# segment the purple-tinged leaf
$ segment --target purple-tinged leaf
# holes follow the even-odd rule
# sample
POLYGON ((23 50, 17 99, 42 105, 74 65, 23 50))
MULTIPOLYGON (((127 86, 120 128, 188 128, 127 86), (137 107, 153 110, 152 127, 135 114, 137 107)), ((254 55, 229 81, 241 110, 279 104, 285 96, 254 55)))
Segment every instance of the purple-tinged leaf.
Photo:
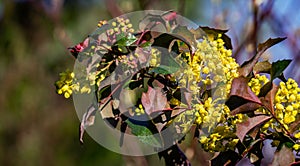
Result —
POLYGON ((230 114, 233 115, 235 115, 241 113, 245 114, 246 113, 252 112, 259 108, 260 106, 261 108, 261 105, 256 103, 250 102, 247 103, 242 105, 238 107, 233 110, 232 110, 230 114))
POLYGON ((147 92, 142 94, 141 102, 145 109, 145 112, 149 115, 154 112, 165 110, 166 105, 167 103, 167 99, 165 95, 163 93, 161 89, 162 88, 151 88, 149 85, 147 92))
POLYGON ((267 49, 276 44, 286 39, 287 38, 275 38, 273 39, 269 38, 268 40, 263 43, 259 44, 258 47, 256 55, 255 54, 252 58, 241 65, 241 68, 239 68, 239 74, 242 76, 246 77, 252 72, 255 65, 258 61, 261 56, 267 49))
POLYGON ((266 115, 261 115, 257 116, 254 117, 250 118, 249 118, 245 121, 241 123, 238 123, 237 125, 237 129, 236 133, 237 137, 241 140, 239 141, 243 141, 243 140, 247 133, 255 127, 262 124, 263 123, 271 119, 271 117, 266 115))

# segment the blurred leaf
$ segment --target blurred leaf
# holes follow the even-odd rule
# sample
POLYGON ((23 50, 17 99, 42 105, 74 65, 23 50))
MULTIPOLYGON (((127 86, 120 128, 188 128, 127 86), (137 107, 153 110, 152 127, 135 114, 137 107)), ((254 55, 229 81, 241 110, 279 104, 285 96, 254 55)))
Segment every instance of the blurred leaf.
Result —
POLYGON ((241 140, 239 141, 243 141, 243 140, 245 136, 250 130, 259 125, 271 119, 271 117, 266 115, 260 115, 258 116, 254 116, 256 117, 249 118, 245 121, 241 123, 238 123, 237 125, 237 129, 236 134, 239 139, 241 140))
POLYGON ((179 148, 177 144, 175 144, 169 148, 162 151, 158 153, 160 160, 163 157, 167 166, 177 165, 184 166, 191 166, 191 164, 190 162, 185 155, 179 148))
POLYGON ((270 62, 266 61, 261 61, 263 62, 257 62, 254 67, 253 70, 254 74, 263 73, 270 73, 272 65, 270 62))
POLYGON ((226 105, 231 109, 229 110, 233 110, 240 106, 247 103, 248 102, 253 102, 259 104, 261 104, 261 102, 259 99, 253 92, 248 85, 248 79, 244 77, 239 77, 232 80, 232 87, 229 95, 229 99, 226 101, 226 105))
POLYGON ((262 43, 258 45, 258 49, 256 55, 255 55, 249 60, 243 63, 239 69, 239 71, 240 75, 246 77, 252 72, 255 65, 258 61, 261 56, 267 49, 276 44, 286 39, 287 38, 277 38, 273 39, 269 38, 268 40, 263 43, 262 43))
POLYGON ((273 63, 272 62, 271 75, 271 80, 273 80, 278 77, 282 75, 284 70, 285 70, 287 66, 291 63, 292 60, 281 60, 277 61, 273 63))
POLYGON ((205 26, 200 26, 200 27, 205 33, 209 34, 214 35, 215 38, 218 37, 218 34, 222 34, 221 39, 224 41, 225 45, 224 43, 225 48, 230 49, 232 49, 232 46, 230 37, 225 34, 227 31, 228 33, 228 30, 224 30, 212 28, 206 26, 204 27, 205 26))
POLYGON ((131 129, 132 134, 136 135, 139 139, 142 142, 149 145, 156 147, 162 147, 162 144, 160 140, 157 136, 155 138, 155 135, 160 135, 155 132, 153 132, 145 126, 140 125, 132 123, 130 120, 126 120, 126 122, 131 129))
POLYGON ((162 33, 164 34, 160 34, 158 37, 154 38, 154 43, 151 45, 154 46, 160 47, 164 48, 169 49, 170 45, 172 42, 172 41, 176 39, 181 40, 181 39, 172 34, 162 33))
POLYGON ((237 163, 241 158, 241 156, 236 152, 231 150, 227 150, 229 151, 221 152, 214 157, 212 158, 211 163, 210 165, 215 166, 220 166, 229 165, 227 166, 235 165, 235 163, 237 163))
POLYGON ((149 85, 147 92, 142 94, 142 96, 141 101, 145 109, 145 112, 149 115, 154 112, 161 111, 165 109, 167 103, 167 99, 165 95, 163 93, 161 89, 162 88, 151 88, 149 85))
POLYGON ((275 152, 275 154, 272 162, 272 166, 282 166, 289 165, 294 162, 295 162, 295 157, 293 152, 292 149, 289 148, 285 146, 283 146, 280 151, 275 152))

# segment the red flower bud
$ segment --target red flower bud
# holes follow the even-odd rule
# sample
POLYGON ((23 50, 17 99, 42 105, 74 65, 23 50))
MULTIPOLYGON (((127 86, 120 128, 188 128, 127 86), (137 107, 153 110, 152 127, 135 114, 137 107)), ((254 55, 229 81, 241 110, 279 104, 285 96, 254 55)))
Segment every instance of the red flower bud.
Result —
POLYGON ((72 55, 76 58, 77 58, 78 54, 81 52, 88 46, 89 42, 89 38, 86 38, 84 41, 72 47, 70 47, 68 48, 72 55))

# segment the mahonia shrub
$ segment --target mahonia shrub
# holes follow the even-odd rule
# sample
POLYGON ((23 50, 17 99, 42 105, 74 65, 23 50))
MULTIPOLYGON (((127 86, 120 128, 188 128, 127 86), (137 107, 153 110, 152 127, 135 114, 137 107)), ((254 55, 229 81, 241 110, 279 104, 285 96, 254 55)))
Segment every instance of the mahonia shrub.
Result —
MULTIPOLYGON (((176 22, 177 13, 173 12, 168 12, 158 15, 149 14, 142 20, 144 28, 139 31, 135 30, 131 20, 125 17, 119 17, 112 21, 100 21, 98 25, 100 33, 93 33, 81 43, 68 49, 79 62, 83 62, 83 66, 76 68, 77 72, 67 71, 60 73, 60 79, 55 83, 57 92, 67 98, 74 94, 95 94, 96 98, 83 116, 80 129, 81 133, 80 139, 83 143, 83 133, 86 128, 94 124, 95 115, 98 111, 102 116, 105 109, 110 114, 102 117, 113 128, 118 128, 122 133, 129 132, 134 135, 142 142, 154 146, 160 158, 164 158, 166 165, 191 165, 187 158, 178 146, 190 132, 205 151, 215 154, 211 161, 211 165, 234 165, 244 158, 249 158, 252 164, 260 165, 264 155, 262 151, 265 141, 269 141, 276 150, 272 164, 277 165, 282 162, 287 165, 297 162, 300 149, 300 89, 296 81, 291 78, 285 78, 283 72, 292 60, 280 60, 275 62, 259 61, 261 55, 272 46, 284 40, 286 38, 271 38, 257 46, 256 54, 249 60, 239 65, 232 56, 232 47, 230 38, 226 34, 227 30, 222 30, 200 26, 194 29, 181 25, 176 22), (167 137, 161 133, 171 126, 172 132, 167 137), (157 25, 166 28, 165 32, 157 32, 157 25), (292 156, 286 159, 281 156, 287 155, 292 156), (101 56, 100 60, 96 60, 95 56, 101 56), (125 92, 131 96, 124 96, 125 92), (155 133, 160 135, 152 137, 155 133)), ((121 134, 120 145, 124 142, 121 134)))

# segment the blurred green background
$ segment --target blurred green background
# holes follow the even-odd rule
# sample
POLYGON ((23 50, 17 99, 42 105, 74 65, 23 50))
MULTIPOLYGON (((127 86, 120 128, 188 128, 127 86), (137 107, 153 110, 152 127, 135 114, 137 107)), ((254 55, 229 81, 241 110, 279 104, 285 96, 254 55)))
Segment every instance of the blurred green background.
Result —
MULTIPOLYGON (((92 140, 89 136, 85 134, 85 145, 80 145, 79 140, 79 122, 71 99, 67 100, 55 93, 54 83, 58 78, 58 73, 68 68, 73 69, 74 59, 66 48, 82 41, 90 33, 96 29, 97 22, 104 19, 108 20, 121 14, 132 11, 146 9, 173 10, 199 24, 222 28, 230 28, 230 34, 233 39, 234 47, 247 51, 247 43, 242 47, 243 40, 246 40, 245 34, 251 34, 251 22, 252 18, 251 1, 238 1, 230 0, 226 1, 216 0, 209 1, 191 0, 168 0, 162 1, 154 0, 39 0, 0 0, 0 104, 0 165, 62 165, 66 166, 81 165, 137 165, 137 160, 125 157, 107 150, 92 140), (246 9, 241 12, 240 7, 244 7, 246 9)), ((297 11, 298 1, 289 1, 289 6, 282 8, 285 1, 281 0, 271 7, 276 10, 274 18, 280 17, 274 22, 263 22, 257 33, 257 40, 262 41, 268 37, 287 36, 291 38, 284 45, 275 49, 278 53, 266 53, 272 59, 279 59, 285 57, 296 59, 288 70, 289 74, 295 76, 299 83, 299 73, 297 69, 299 62, 299 19, 297 11), (284 27, 278 27, 281 20, 288 21, 283 24, 284 27)), ((149 165, 159 165, 163 164, 156 155, 147 157, 149 165)), ((241 60, 247 59, 248 55, 236 57, 241 60)), ((262 8, 269 4, 261 4, 262 8)), ((271 19, 271 14, 266 17, 271 19)))

